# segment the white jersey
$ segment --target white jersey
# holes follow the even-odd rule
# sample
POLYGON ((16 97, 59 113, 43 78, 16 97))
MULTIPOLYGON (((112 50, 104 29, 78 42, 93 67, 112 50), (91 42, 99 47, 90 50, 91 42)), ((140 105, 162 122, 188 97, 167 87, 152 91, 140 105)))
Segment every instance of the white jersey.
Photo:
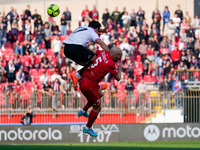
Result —
POLYGON ((81 45, 85 47, 86 44, 92 41, 96 42, 96 40, 100 39, 98 35, 92 27, 84 26, 80 26, 80 27, 74 30, 64 42, 66 44, 70 44, 81 45))

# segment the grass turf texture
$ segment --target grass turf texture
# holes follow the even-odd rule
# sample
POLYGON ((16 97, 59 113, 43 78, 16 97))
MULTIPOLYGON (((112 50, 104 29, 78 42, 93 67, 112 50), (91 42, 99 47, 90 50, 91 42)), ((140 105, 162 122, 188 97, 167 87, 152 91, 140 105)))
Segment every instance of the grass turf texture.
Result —
POLYGON ((174 150, 200 150, 200 141, 189 141, 185 142, 134 142, 114 143, 71 143, 65 144, 38 144, 30 145, 32 144, 26 145, 0 145, 0 150, 169 150, 167 149, 174 150))

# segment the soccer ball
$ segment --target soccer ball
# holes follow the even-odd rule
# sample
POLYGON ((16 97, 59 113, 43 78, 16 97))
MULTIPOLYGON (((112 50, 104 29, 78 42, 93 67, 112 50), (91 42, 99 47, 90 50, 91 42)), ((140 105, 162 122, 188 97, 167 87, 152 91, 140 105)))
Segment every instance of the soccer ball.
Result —
POLYGON ((60 12, 60 10, 59 6, 55 4, 51 4, 47 9, 47 12, 49 16, 54 17, 58 16, 60 12))

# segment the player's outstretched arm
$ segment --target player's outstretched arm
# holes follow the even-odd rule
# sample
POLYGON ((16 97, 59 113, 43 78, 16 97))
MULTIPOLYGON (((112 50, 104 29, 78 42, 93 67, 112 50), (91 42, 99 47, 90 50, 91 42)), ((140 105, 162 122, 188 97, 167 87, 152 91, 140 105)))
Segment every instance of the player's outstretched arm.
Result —
POLYGON ((118 74, 113 76, 115 77, 114 78, 118 81, 120 81, 121 77, 121 73, 123 65, 122 67, 122 63, 120 63, 118 67, 118 74))
POLYGON ((108 24, 103 28, 105 29, 99 29, 99 32, 107 33, 109 31, 107 29, 109 25, 108 24))
POLYGON ((101 47, 103 50, 110 51, 110 50, 106 44, 100 39, 96 40, 96 44, 97 42, 101 47))

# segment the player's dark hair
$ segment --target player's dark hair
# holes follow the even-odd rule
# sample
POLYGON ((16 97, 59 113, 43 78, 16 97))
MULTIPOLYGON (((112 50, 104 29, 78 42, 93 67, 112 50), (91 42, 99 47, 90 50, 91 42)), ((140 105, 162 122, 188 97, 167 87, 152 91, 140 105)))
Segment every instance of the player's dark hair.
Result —
POLYGON ((94 20, 90 22, 88 26, 94 28, 94 29, 98 29, 99 30, 101 26, 101 25, 98 21, 94 21, 94 20))

